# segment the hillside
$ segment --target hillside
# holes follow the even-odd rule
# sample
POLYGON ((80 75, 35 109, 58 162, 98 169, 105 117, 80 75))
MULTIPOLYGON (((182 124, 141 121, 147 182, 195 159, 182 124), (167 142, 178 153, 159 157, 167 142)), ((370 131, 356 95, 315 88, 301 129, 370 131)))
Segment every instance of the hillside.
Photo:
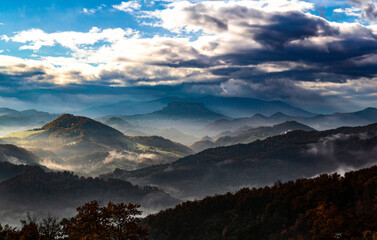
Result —
POLYGON ((227 239, 352 239, 373 239, 373 236, 377 236, 377 203, 375 197, 377 193, 377 166, 367 169, 346 173, 343 178, 336 174, 330 175, 324 175, 311 179, 301 179, 284 183, 277 182, 274 186, 255 189, 244 188, 233 194, 230 193, 206 198, 200 201, 186 202, 175 207, 147 217, 144 222, 150 229, 152 240, 184 240, 189 239, 196 240, 227 239))
POLYGON ((21 165, 20 164, 35 165, 39 162, 39 158, 34 154, 31 152, 19 147, 9 144, 0 144, 0 162, 9 162, 14 164, 21 165))
POLYGON ((344 169, 353 169, 371 165, 377 162, 376 152, 377 148, 377 124, 362 127, 346 128, 324 131, 292 131, 285 134, 268 138, 264 140, 258 140, 249 144, 242 144, 208 149, 197 154, 180 159, 170 164, 160 165, 133 171, 123 171, 119 169, 104 177, 127 179, 135 183, 144 185, 153 184, 167 191, 173 189, 171 193, 180 198, 195 197, 202 197, 237 189, 242 186, 264 186, 279 180, 285 181, 303 177, 311 177, 324 172, 331 172, 344 169))
POLYGON ((84 147, 82 146, 89 143, 96 144, 98 148, 100 145, 111 146, 114 148, 132 148, 131 144, 127 140, 123 134, 115 129, 101 123, 85 117, 80 117, 69 114, 64 114, 58 118, 42 127, 43 133, 38 134, 38 138, 46 137, 49 139, 58 139, 65 143, 74 143, 74 145, 80 145, 76 148, 84 147))
POLYGON ((0 208, 8 211, 0 211, 0 219, 7 217, 14 217, 21 213, 28 211, 32 211, 36 213, 45 213, 48 211, 58 216, 72 212, 77 207, 88 201, 95 200, 103 202, 113 201, 114 202, 136 202, 142 204, 144 208, 149 211, 173 206, 179 202, 159 189, 152 187, 141 187, 135 186, 128 182, 120 180, 110 179, 105 180, 96 178, 88 178, 80 177, 69 172, 46 172, 42 169, 38 167, 25 166, 18 174, 0 182, 0 195, 5 197, 0 198, 0 208))
POLYGON ((181 144, 173 142, 167 139, 157 136, 137 136, 135 137, 131 137, 131 139, 138 143, 143 145, 146 146, 152 146, 159 149, 163 151, 170 152, 179 155, 189 155, 193 153, 193 151, 189 148, 181 144))
POLYGON ((160 137, 130 137, 111 127, 97 121, 84 117, 76 116, 69 114, 65 114, 40 128, 24 132, 10 134, 2 139, 5 142, 27 147, 32 149, 36 149, 35 153, 40 153, 39 148, 51 153, 47 154, 43 153, 41 160, 41 164, 56 170, 67 169, 87 175, 94 175, 111 171, 116 168, 135 169, 162 163, 168 163, 191 153, 191 150, 185 146, 160 137))
POLYGON ((29 168, 33 167, 35 166, 21 165, 16 165, 9 162, 6 162, 0 161, 0 182, 4 180, 15 176, 29 168))
POLYGON ((264 139, 273 136, 283 134, 289 131, 297 130, 310 131, 316 130, 303 124, 299 123, 295 121, 288 121, 283 123, 271 126, 260 127, 256 128, 250 128, 246 127, 235 130, 231 132, 230 131, 221 133, 219 137, 215 141, 211 141, 207 139, 200 141, 195 143, 190 146, 194 151, 199 152, 209 148, 217 147, 222 146, 227 146, 242 143, 246 144, 254 141, 260 139, 264 139))

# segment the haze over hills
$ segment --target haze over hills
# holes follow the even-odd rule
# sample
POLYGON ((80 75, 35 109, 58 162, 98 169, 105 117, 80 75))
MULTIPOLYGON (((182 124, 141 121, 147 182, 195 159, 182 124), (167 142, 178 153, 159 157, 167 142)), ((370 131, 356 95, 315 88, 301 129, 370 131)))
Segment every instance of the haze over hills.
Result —
POLYGON ((28 212, 40 215, 45 215, 49 212, 56 216, 63 217, 71 216, 77 206, 81 205, 88 201, 97 200, 101 202, 137 202, 142 204, 145 211, 149 212, 173 206, 178 203, 178 201, 162 191, 153 187, 143 187, 135 186, 128 182, 120 180, 110 179, 88 178, 80 177, 68 172, 46 172, 42 168, 34 166, 18 166, 7 163, 7 165, 0 163, 0 167, 4 167, 8 170, 13 171, 13 175, 9 175, 5 180, 4 177, 0 183, 0 220, 8 219, 8 222, 12 220, 15 222, 18 217, 28 212))
POLYGON ((119 117, 111 117, 109 118, 102 121, 102 122, 107 125, 119 130, 120 129, 127 129, 134 128, 137 126, 134 126, 128 122, 123 119, 119 117))
POLYGON ((28 165, 37 165, 39 161, 39 158, 34 154, 22 148, 9 144, 0 144, 0 162, 7 162, 19 165, 21 164, 28 165))
POLYGON ((16 110, 8 108, 0 108, 0 136, 5 135, 10 133, 13 131, 21 131, 32 128, 40 126, 44 124, 53 120, 59 116, 58 114, 51 114, 46 112, 38 111, 33 109, 21 111, 16 110))
POLYGON ((226 97, 220 97, 210 96, 195 98, 181 98, 173 96, 144 102, 140 102, 124 101, 113 104, 100 106, 85 110, 85 114, 91 114, 96 116, 125 114, 123 115, 144 114, 159 110, 165 107, 170 103, 179 101, 182 102, 190 102, 203 103, 205 107, 212 111, 219 113, 226 116, 239 117, 246 117, 258 113, 269 115, 280 112, 295 116, 313 116, 314 114, 280 101, 265 101, 260 99, 252 98, 226 97))
POLYGON ((344 126, 360 126, 370 124, 377 122, 377 108, 367 108, 360 111, 348 113, 338 113, 323 115, 318 115, 310 117, 291 116, 280 112, 274 114, 268 117, 261 114, 255 114, 254 116, 246 118, 226 119, 221 119, 210 124, 206 126, 206 130, 216 133, 224 131, 230 131, 238 128, 242 126, 256 127, 261 126, 265 126, 272 125, 287 121, 296 121, 307 125, 318 130, 325 130, 339 127, 344 126))
POLYGON ((129 137, 117 130, 101 123, 85 117, 79 117, 68 114, 64 114, 55 120, 43 126, 42 128, 18 133, 14 133, 4 137, 2 141, 30 148, 36 153, 41 153, 40 148, 44 150, 41 164, 54 169, 65 169, 75 171, 83 171, 82 174, 94 174, 103 173, 119 167, 131 169, 172 161, 192 153, 191 149, 185 146, 160 137, 129 137))
POLYGON ((210 121, 222 118, 226 117, 225 116, 209 110, 205 107, 203 103, 183 102, 179 102, 175 101, 177 102, 172 102, 162 109, 151 113, 146 114, 132 115, 127 116, 127 115, 121 116, 126 119, 134 121, 139 120, 139 121, 144 120, 157 120, 155 119, 177 120, 210 121))
POLYGON ((43 122, 47 122, 51 121, 56 118, 59 114, 52 114, 45 112, 39 111, 32 109, 27 110, 19 111, 13 109, 5 108, 0 108, 0 126, 11 126, 30 125, 39 124, 43 122))
POLYGON ((201 127, 213 121, 224 118, 228 119, 228 117, 212 111, 206 108, 203 103, 189 102, 170 102, 167 106, 160 110, 150 113, 145 114, 129 115, 124 115, 120 117, 132 124, 139 125, 143 127, 162 128, 169 128, 173 127, 185 131, 191 132, 197 130, 201 127))
POLYGON ((250 143, 256 140, 286 133, 286 132, 295 130, 312 131, 316 130, 303 124, 299 123, 295 121, 288 121, 283 123, 271 126, 262 127, 254 128, 249 128, 245 127, 243 128, 237 129, 231 132, 230 131, 226 132, 220 133, 216 140, 210 139, 204 139, 200 141, 196 142, 190 146, 194 151, 199 152, 204 150, 210 148, 233 145, 242 143, 245 144, 250 143))
POLYGON ((191 144, 199 139, 199 138, 187 133, 185 133, 173 127, 165 128, 142 127, 142 126, 135 124, 131 124, 119 117, 111 117, 101 121, 104 122, 103 123, 112 127, 120 131, 126 135, 131 136, 160 136, 167 139, 187 145, 191 144))
POLYGON ((202 197, 237 189, 243 186, 262 186, 271 184, 278 180, 284 181, 304 177, 311 177, 321 173, 339 171, 343 169, 353 169, 371 165, 377 162, 377 124, 362 127, 346 128, 346 127, 325 131, 292 131, 285 134, 253 142, 249 144, 240 144, 231 146, 208 149, 197 154, 180 159, 170 164, 155 166, 133 171, 116 170, 111 174, 103 176, 107 177, 125 179, 140 185, 153 184, 180 198, 202 197))

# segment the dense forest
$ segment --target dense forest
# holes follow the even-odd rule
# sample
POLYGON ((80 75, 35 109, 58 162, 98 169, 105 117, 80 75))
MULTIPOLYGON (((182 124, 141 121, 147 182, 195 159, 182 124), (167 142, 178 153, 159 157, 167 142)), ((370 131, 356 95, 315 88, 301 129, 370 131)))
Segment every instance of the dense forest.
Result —
POLYGON ((202 240, 225 239, 233 240, 254 239, 377 239, 377 166, 371 168, 347 173, 342 177, 337 174, 328 175, 324 174, 312 179, 300 179, 284 183, 278 182, 273 186, 254 189, 244 188, 233 194, 218 195, 206 198, 200 201, 192 201, 183 203, 175 207, 147 217, 143 222, 151 229, 151 239, 166 240, 183 240, 198 239, 202 240))

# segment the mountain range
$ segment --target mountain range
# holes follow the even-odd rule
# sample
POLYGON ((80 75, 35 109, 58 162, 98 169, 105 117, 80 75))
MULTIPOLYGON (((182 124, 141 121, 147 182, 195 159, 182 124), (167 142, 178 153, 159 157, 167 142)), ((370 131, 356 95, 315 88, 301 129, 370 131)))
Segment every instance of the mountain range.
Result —
POLYGON ((206 108, 203 103, 189 102, 180 102, 176 101, 170 103, 165 107, 159 110, 155 111, 151 113, 131 115, 126 115, 120 116, 127 121, 154 121, 158 120, 173 121, 178 121, 182 120, 189 121, 208 122, 223 118, 229 118, 223 115, 212 111, 206 108))
POLYGON ((37 125, 45 123, 51 121, 60 115, 55 114, 52 114, 45 112, 38 111, 33 109, 21 111, 13 110, 15 109, 4 108, 0 108, 0 126, 4 127, 5 126, 14 126, 33 125, 37 125))
POLYGON ((6 135, 12 132, 17 131, 25 131, 25 130, 41 126, 42 125, 53 120, 59 116, 58 114, 52 114, 45 112, 38 111, 33 109, 21 111, 16 110, 8 108, 0 108, 0 136, 6 135))
POLYGON ((371 165, 377 162, 377 123, 362 127, 346 127, 325 131, 292 131, 285 134, 268 138, 264 140, 258 140, 248 144, 239 144, 226 147, 220 147, 205 150, 197 154, 188 156, 169 164, 159 165, 132 171, 116 170, 111 174, 103 175, 103 177, 124 179, 140 185, 155 185, 181 199, 193 197, 199 198, 214 194, 235 190, 243 186, 262 186, 271 184, 278 180, 284 181, 304 177, 311 177, 326 172, 343 171, 343 169, 353 169, 371 165))
POLYGON ((360 126, 370 124, 377 122, 377 108, 367 108, 360 111, 348 113, 338 113, 322 115, 318 115, 309 117, 297 116, 292 116, 285 114, 281 112, 278 112, 268 117, 261 114, 256 114, 251 117, 240 118, 230 119, 221 119, 214 122, 206 126, 204 130, 210 131, 217 133, 225 131, 229 131, 245 126, 253 127, 273 125, 287 121, 296 121, 309 126, 318 130, 322 130, 331 129, 343 126, 360 126))
POLYGON ((241 143, 247 144, 259 139, 264 139, 273 136, 283 134, 289 131, 297 130, 310 131, 315 131, 315 129, 309 127, 303 124, 299 123, 295 121, 288 121, 283 123, 271 126, 267 126, 255 128, 249 128, 245 127, 237 129, 233 131, 229 131, 220 133, 216 139, 210 138, 209 137, 205 138, 200 141, 196 142, 190 146, 194 151, 199 152, 204 150, 210 148, 233 145, 241 143))
POLYGON ((159 110, 165 107, 170 103, 175 102, 188 102, 201 103, 210 110, 226 116, 241 117, 250 116, 257 113, 268 115, 278 112, 281 112, 295 116, 313 116, 314 114, 299 108, 280 101, 266 101, 254 98, 223 97, 219 97, 211 96, 195 98, 182 98, 181 97, 170 97, 162 98, 144 102, 122 101, 117 103, 95 107, 86 110, 82 113, 96 116, 113 115, 123 115, 144 114, 159 110))
MULTIPOLYGON (((196 132, 206 125, 216 120, 221 119, 228 119, 229 117, 223 115, 212 111, 206 108, 203 103, 189 102, 180 102, 176 101, 167 104, 167 106, 157 111, 152 112, 144 114, 128 115, 117 115, 114 117, 119 117, 131 124, 135 126, 140 126, 144 128, 164 129, 169 128, 174 128, 186 133, 188 132, 195 133, 196 132)), ((106 118, 99 120, 106 120, 106 118)))

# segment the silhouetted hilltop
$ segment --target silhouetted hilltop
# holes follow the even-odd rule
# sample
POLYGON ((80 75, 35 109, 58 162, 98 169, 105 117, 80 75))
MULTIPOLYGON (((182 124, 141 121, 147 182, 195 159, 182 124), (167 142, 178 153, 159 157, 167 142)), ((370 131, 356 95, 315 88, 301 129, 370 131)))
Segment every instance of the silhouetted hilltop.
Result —
POLYGON ((160 110, 151 113, 125 116, 121 117, 127 120, 139 121, 152 120, 177 120, 196 121, 200 120, 201 121, 206 121, 206 122, 222 118, 226 118, 226 116, 217 113, 209 110, 202 103, 186 102, 170 102, 167 106, 160 110))

